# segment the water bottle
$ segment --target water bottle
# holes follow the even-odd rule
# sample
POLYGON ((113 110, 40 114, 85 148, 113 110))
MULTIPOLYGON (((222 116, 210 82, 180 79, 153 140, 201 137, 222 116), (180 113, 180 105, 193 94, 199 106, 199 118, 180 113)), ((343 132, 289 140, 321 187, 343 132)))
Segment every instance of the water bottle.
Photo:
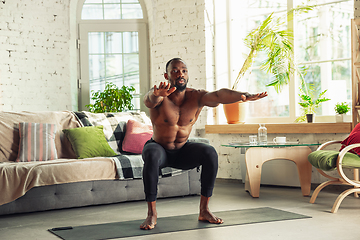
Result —
POLYGON ((259 124, 260 127, 258 129, 258 140, 260 145, 266 145, 267 143, 267 127, 266 129, 265 124, 259 124))

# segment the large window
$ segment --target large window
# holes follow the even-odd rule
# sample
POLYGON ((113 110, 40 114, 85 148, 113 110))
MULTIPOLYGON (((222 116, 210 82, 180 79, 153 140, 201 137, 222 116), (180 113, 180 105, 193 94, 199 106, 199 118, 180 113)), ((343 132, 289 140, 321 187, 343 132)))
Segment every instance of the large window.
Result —
MULTIPOLYGON (((216 0, 207 2, 207 12, 215 12, 207 21, 211 22, 209 29, 213 26, 214 36, 213 42, 215 50, 214 55, 216 88, 225 87, 231 87, 249 50, 243 43, 246 34, 259 25, 269 14, 274 13, 275 16, 284 18, 284 28, 294 29, 294 37, 293 42, 295 57, 295 63, 297 67, 306 69, 305 82, 313 85, 317 94, 327 89, 326 97, 332 99, 322 104, 316 112, 316 118, 320 121, 335 121, 334 105, 338 102, 348 102, 351 106, 351 83, 350 20, 353 16, 353 0, 320 0, 312 1, 290 0, 216 0), (312 11, 297 14, 292 21, 286 18, 286 12, 294 7, 305 3, 309 5, 316 4, 312 11)), ((265 99, 248 103, 248 113, 247 122, 293 122, 301 114, 299 106, 299 75, 292 76, 289 84, 284 87, 278 94, 273 87, 265 87, 274 77, 260 69, 259 64, 264 58, 263 54, 259 54, 249 72, 241 81, 238 91, 258 92, 267 91, 270 95, 265 99)), ((227 122, 222 114, 217 114, 217 123, 223 123, 227 122)), ((223 110, 218 108, 219 113, 223 110)))
POLYGON ((143 17, 143 12, 139 0, 86 0, 83 5, 81 16, 82 19, 79 25, 80 45, 81 78, 80 91, 80 109, 86 109, 85 105, 89 104, 92 100, 90 100, 91 92, 100 90, 104 90, 106 82, 111 82, 119 87, 126 86, 133 86, 136 91, 134 95, 133 104, 137 110, 141 110, 141 95, 148 91, 148 79, 147 42, 146 23, 143 17))

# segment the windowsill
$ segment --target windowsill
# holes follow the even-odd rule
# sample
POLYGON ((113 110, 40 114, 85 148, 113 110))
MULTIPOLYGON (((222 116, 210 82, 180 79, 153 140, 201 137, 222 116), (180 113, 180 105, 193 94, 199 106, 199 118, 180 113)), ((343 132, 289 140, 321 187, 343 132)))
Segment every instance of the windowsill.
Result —
MULTIPOLYGON (((341 123, 291 123, 269 124, 265 124, 268 133, 350 133, 352 129, 352 122, 343 122, 341 123)), ((231 124, 209 125, 205 125, 205 133, 208 134, 253 134, 257 133, 260 124, 244 124, 231 124)))

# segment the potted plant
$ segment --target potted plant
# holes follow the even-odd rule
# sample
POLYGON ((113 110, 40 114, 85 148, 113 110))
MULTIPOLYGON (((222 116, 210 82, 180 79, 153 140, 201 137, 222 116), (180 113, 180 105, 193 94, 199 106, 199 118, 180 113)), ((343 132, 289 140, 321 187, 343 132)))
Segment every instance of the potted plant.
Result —
MULTIPOLYGON (((245 45, 250 49, 250 51, 243 64, 232 87, 232 90, 236 90, 241 80, 252 65, 256 56, 260 52, 264 52, 266 55, 266 59, 261 64, 260 68, 265 71, 272 74, 274 78, 267 86, 273 86, 277 92, 280 92, 283 85, 289 84, 290 76, 295 70, 293 66, 294 59, 293 46, 291 39, 293 38, 293 31, 286 28, 286 22, 284 22, 285 17, 275 17, 273 12, 256 28, 249 33, 244 40, 245 45)), ((245 111, 245 107, 241 106, 241 101, 236 103, 223 105, 225 114, 227 118, 227 123, 243 123, 245 118, 243 115, 241 122, 239 119, 240 118, 239 113, 245 111), (234 115, 239 118, 234 120, 228 118, 232 115, 234 115)), ((307 11, 313 8, 309 6, 301 6, 288 12, 288 17, 291 17, 295 11, 307 11)))
POLYGON ((301 116, 296 119, 296 122, 302 122, 306 120, 310 123, 311 122, 313 122, 313 116, 317 108, 320 107, 320 104, 326 101, 328 101, 331 99, 324 97, 324 96, 327 91, 327 89, 323 91, 317 96, 313 84, 307 84, 303 82, 302 86, 300 89, 300 100, 299 104, 301 107, 302 112, 301 116))
POLYGON ((349 107, 348 103, 344 102, 339 102, 336 104, 335 105, 334 109, 336 113, 336 122, 344 122, 344 120, 346 113, 350 111, 351 108, 349 107))
POLYGON ((109 112, 121 112, 127 110, 133 110, 134 107, 132 103, 133 96, 132 93, 136 89, 132 86, 123 86, 119 89, 113 82, 107 82, 104 91, 92 91, 92 95, 91 99, 95 101, 93 104, 86 105, 89 109, 90 112, 98 113, 109 112))

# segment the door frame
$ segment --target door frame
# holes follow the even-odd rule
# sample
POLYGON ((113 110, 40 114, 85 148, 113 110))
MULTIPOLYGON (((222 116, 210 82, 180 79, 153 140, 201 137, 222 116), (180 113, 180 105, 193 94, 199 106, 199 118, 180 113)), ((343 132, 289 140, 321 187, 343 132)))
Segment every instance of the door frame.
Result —
MULTIPOLYGON (((79 23, 79 37, 78 41, 79 51, 79 60, 80 74, 78 82, 78 102, 79 110, 89 110, 84 106, 90 103, 89 74, 88 32, 138 32, 139 60, 139 68, 140 100, 149 90, 149 60, 148 39, 147 24, 140 20, 101 20, 101 24, 99 21, 90 20, 79 23)), ((140 103, 140 110, 144 111, 148 110, 140 103)))

